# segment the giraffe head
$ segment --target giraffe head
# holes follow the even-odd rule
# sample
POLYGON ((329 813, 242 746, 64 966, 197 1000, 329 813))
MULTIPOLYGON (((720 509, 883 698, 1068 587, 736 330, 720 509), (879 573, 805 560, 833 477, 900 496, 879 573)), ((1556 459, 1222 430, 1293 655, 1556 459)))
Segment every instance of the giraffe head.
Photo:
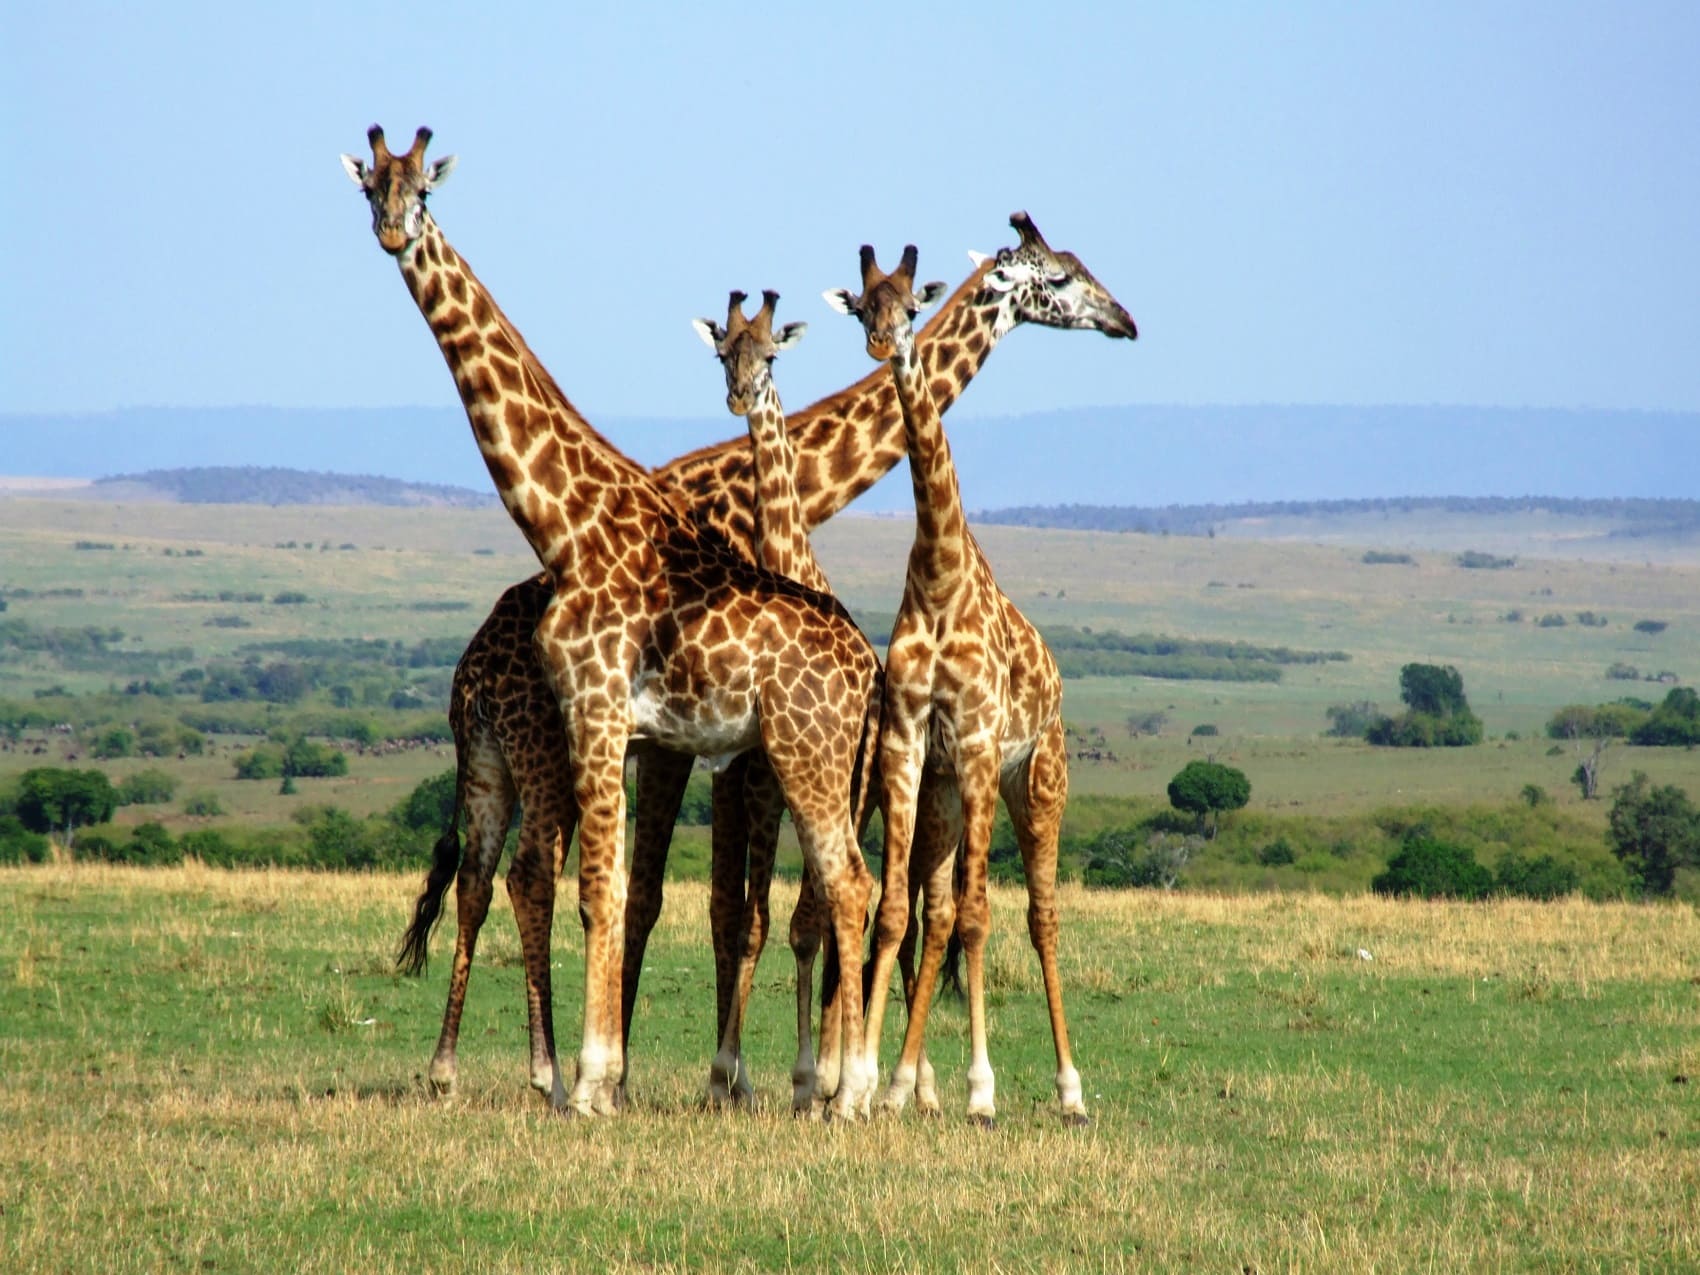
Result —
POLYGON ((969 254, 977 266, 991 264, 983 279, 983 287, 1003 295, 1004 323, 1011 327, 1020 322, 1032 322, 1051 327, 1098 330, 1111 337, 1133 339, 1139 335, 1133 318, 1073 253, 1052 251, 1026 212, 1015 212, 1009 221, 1020 237, 1017 247, 1001 249, 993 259, 974 251, 969 254))
POLYGON ((915 290, 914 275, 918 260, 917 248, 912 244, 905 247, 898 268, 888 275, 879 270, 873 247, 864 244, 860 250, 862 292, 858 296, 845 289, 829 289, 823 295, 829 305, 839 312, 856 318, 863 324, 868 355, 875 360, 884 361, 901 352, 907 355, 913 352, 913 321, 921 309, 939 299, 947 291, 943 282, 931 282, 915 290))
POLYGON ((423 155, 432 136, 430 128, 418 128, 411 148, 401 156, 393 155, 387 147, 382 128, 375 124, 367 131, 373 157, 370 165, 346 153, 340 159, 349 176, 365 193, 372 211, 374 233, 385 251, 396 256, 423 233, 426 197, 447 178, 457 161, 452 154, 427 165, 423 155))
POLYGON ((807 326, 804 322, 788 323, 775 333, 771 324, 779 293, 765 289, 762 306, 753 318, 746 319, 742 308, 747 295, 739 290, 730 292, 727 320, 724 329, 707 317, 693 320, 693 327, 716 354, 723 366, 727 389, 726 401, 729 411, 736 416, 745 416, 772 386, 772 363, 778 352, 792 347, 802 338, 807 326))

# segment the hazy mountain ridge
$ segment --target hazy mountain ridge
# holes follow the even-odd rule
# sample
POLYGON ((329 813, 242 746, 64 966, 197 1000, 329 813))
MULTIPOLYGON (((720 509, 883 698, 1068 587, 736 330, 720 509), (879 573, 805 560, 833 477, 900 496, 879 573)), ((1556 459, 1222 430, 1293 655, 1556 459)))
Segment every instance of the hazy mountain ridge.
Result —
MULTIPOLYGON (((1509 492, 1538 492, 1549 498, 1689 498, 1700 470, 1700 412, 1434 406, 1136 405, 1062 409, 1019 416, 990 415, 978 385, 946 419, 966 505, 987 510, 1084 505, 1149 508, 1254 502, 1412 497, 1497 497, 1509 492)), ((96 413, 0 414, 0 474, 85 478, 191 467, 254 466, 386 475, 406 482, 488 490, 489 480, 459 405, 367 409, 223 408, 135 408, 96 413)), ((648 466, 742 432, 727 416, 595 419, 599 429, 635 459, 648 466)), ((853 506, 855 513, 908 512, 913 497, 902 465, 853 506)))
POLYGON ((1350 518, 1381 514, 1435 514, 1477 518, 1545 514, 1566 518, 1586 518, 1623 524, 1603 533, 1614 537, 1685 536, 1700 533, 1700 500, 1672 498, 1571 498, 1526 495, 1475 497, 1455 496, 1386 498, 1155 506, 1109 506, 1095 505, 1023 506, 977 511, 971 515, 975 523, 1060 529, 1191 535, 1210 535, 1228 524, 1276 520, 1350 518))
POLYGON ((307 471, 271 466, 204 466, 105 476, 94 481, 89 494, 135 498, 139 493, 154 492, 161 498, 194 504, 346 505, 478 507, 495 503, 495 493, 448 485, 410 482, 376 475, 307 471))

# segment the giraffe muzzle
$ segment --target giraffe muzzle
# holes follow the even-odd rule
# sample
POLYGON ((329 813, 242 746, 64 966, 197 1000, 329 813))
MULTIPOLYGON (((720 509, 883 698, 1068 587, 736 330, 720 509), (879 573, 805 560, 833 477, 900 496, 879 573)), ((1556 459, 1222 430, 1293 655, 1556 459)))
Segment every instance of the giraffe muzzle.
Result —
POLYGON ((398 254, 406 247, 409 240, 405 230, 399 226, 386 225, 379 228, 377 234, 378 241, 383 250, 393 255, 398 254))

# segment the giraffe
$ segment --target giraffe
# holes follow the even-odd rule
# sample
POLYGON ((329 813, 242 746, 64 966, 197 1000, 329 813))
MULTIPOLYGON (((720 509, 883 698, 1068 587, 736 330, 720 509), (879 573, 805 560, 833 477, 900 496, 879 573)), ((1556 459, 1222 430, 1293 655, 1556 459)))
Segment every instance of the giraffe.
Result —
MULTIPOLYGON (((914 288, 918 251, 910 244, 892 274, 881 272, 871 245, 860 249, 861 294, 838 288, 824 294, 830 306, 861 321, 870 358, 889 361, 904 419, 916 512, 916 533, 907 564, 904 591, 887 649, 885 708, 879 755, 885 798, 885 856, 864 1042, 875 1070, 886 988, 911 918, 910 858, 926 898, 922 962, 917 976, 904 961, 908 1022, 900 1060, 881 1105, 900 1110, 916 1091, 929 1004, 953 925, 963 944, 968 974, 971 1051, 968 1114, 973 1122, 989 1125, 995 1120, 995 1083, 987 1047, 984 995, 984 949, 989 927, 987 865, 996 798, 1003 795, 1020 845, 1029 894, 1028 929, 1041 963, 1057 1059, 1056 1087, 1065 1118, 1086 1121, 1079 1076, 1072 1062, 1057 968, 1056 849, 1067 789, 1060 676, 1040 635, 1002 592, 966 520, 948 443, 916 350, 912 319, 945 290, 941 282, 914 288)), ((921 1105, 937 1101, 922 1084, 921 1105)))
POLYGON ((440 1095, 452 1095, 456 1086, 458 1035, 475 946, 492 897, 494 877, 517 800, 523 813, 519 839, 506 881, 520 935, 524 963, 530 1048, 530 1083, 560 1109, 567 1101, 555 1053, 549 959, 555 887, 577 819, 565 732, 556 699, 532 650, 532 634, 554 588, 545 572, 506 589, 457 662, 450 693, 449 719, 457 753, 454 802, 448 828, 435 845, 433 862, 396 962, 406 974, 419 974, 425 965, 428 937, 440 913, 442 897, 451 881, 456 885, 457 937, 442 1031, 428 1071, 431 1085, 440 1095), (457 829, 464 810, 467 836, 464 855, 457 829))
MULTIPOLYGON (((752 751, 715 779, 713 863, 710 910, 716 951, 719 1049, 710 1067, 710 1101, 752 1104, 755 1097, 741 1053, 741 1033, 755 970, 769 930, 769 896, 783 806, 772 772, 760 754, 752 751)), ((771 367, 778 353, 797 344, 808 325, 793 321, 775 332, 773 322, 778 293, 766 289, 761 307, 752 319, 742 312, 747 293, 730 292, 725 326, 701 317, 692 325, 723 366, 728 411, 746 421, 756 483, 756 559, 761 566, 827 594, 831 589, 803 528, 794 482, 795 460, 771 367)), ((815 1097, 816 1065, 812 1050, 811 1002, 814 960, 820 946, 822 922, 812 880, 805 873, 788 933, 796 963, 798 1054, 792 1073, 794 1111, 810 1111, 815 1097)))
MULTIPOLYGON (((1052 249, 1027 213, 1019 210, 1008 218, 1019 242, 990 255, 970 252, 975 268, 916 337, 916 350, 938 413, 943 413, 961 395, 1001 339, 1021 324, 1097 332, 1116 339, 1137 338, 1136 322, 1073 252, 1052 249)), ((840 391, 786 418, 786 432, 797 461, 792 471, 804 534, 826 521, 883 477, 906 454, 906 431, 891 372, 882 366, 840 391)), ((637 796, 638 816, 629 880, 623 990, 623 1030, 629 1036, 648 936, 660 913, 668 844, 690 771, 689 760, 655 749, 638 760, 637 796)), ((696 520, 721 532, 734 547, 754 560, 756 554, 757 484, 749 439, 739 436, 683 455, 653 472, 696 520)))
POLYGON ((579 905, 586 938, 584 1028, 576 1080, 564 1108, 578 1114, 614 1114, 623 1073, 620 982, 625 898, 623 761, 634 737, 692 755, 729 758, 759 745, 779 778, 806 860, 826 899, 845 972, 842 1076, 832 1113, 849 1118, 861 1112, 872 1084, 861 1047, 859 943, 872 883, 853 835, 878 669, 871 647, 835 600, 752 565, 716 534, 690 521, 649 473, 614 448, 577 411, 426 210, 426 199, 452 170, 453 157, 425 163, 431 130, 420 128, 408 152, 393 155, 376 124, 368 132, 372 163, 344 154, 345 169, 367 197, 378 244, 394 258, 449 367, 497 493, 553 581, 553 593, 533 634, 537 657, 565 721, 580 840, 579 905))

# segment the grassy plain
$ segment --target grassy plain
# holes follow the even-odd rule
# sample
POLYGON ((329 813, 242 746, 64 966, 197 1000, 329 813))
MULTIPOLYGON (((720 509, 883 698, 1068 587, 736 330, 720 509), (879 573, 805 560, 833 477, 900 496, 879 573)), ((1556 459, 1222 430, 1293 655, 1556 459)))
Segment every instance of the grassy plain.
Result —
MULTIPOLYGON (((1214 539, 984 527, 979 534, 1006 590, 1036 622, 1348 652, 1349 661, 1288 667, 1280 684, 1101 678, 1071 680, 1065 687, 1066 720, 1081 733, 1101 732, 1111 759, 1076 761, 1071 780, 1075 794, 1162 799, 1167 780, 1205 749, 1251 776, 1253 811, 1334 815, 1409 803, 1509 802, 1530 782, 1604 827, 1599 803, 1580 803, 1568 782, 1577 758, 1539 736, 1557 706, 1634 694, 1657 700, 1666 687, 1606 677, 1613 663, 1700 679, 1700 552, 1682 543, 1612 539, 1594 521, 1533 514, 1466 525, 1440 515, 1269 527, 1281 540, 1253 540, 1243 524, 1214 539), (1396 710, 1398 669, 1408 661, 1455 664, 1489 734, 1486 746, 1461 750, 1383 750, 1322 738, 1328 705, 1366 699, 1396 710), (1457 545, 1476 544, 1518 560, 1509 570, 1462 569, 1454 562, 1457 545), (1411 550, 1414 565, 1365 565, 1364 544, 1411 550), (1160 735, 1131 738, 1128 719, 1157 711, 1168 716, 1160 735), (1634 631, 1641 618, 1669 623, 1657 636, 1634 631), (1603 628, 1576 623, 1584 610, 1607 617, 1603 628), (1210 740, 1189 737, 1203 723, 1220 731, 1210 740), (1565 615, 1565 625, 1541 627, 1542 615, 1565 615)), ((0 588, 31 590, 6 613, 40 627, 98 625, 122 628, 129 652, 191 647, 197 660, 230 654, 246 643, 286 637, 467 638, 499 592, 535 565, 503 510, 195 506, 19 498, 0 500, 0 588), (223 590, 262 593, 265 603, 186 601, 223 590), (215 615, 239 615, 251 628, 210 627, 215 615), (281 591, 306 593, 306 604, 274 605, 281 591)), ((346 780, 305 781, 293 800, 232 779, 228 753, 184 764, 183 793, 212 791, 235 819, 283 818, 292 803, 333 801, 359 815, 386 808, 415 783, 450 764, 445 752, 428 748, 396 757, 356 757, 346 780)), ((907 519, 842 516, 818 530, 814 541, 839 593, 854 609, 888 613, 895 607, 912 526, 907 519)), ((43 660, 0 663, 0 697, 21 699, 54 684, 79 692, 111 686, 110 674, 68 672, 43 660)), ((1607 788, 1640 767, 1658 782, 1693 783, 1695 759, 1680 750, 1615 748, 1606 761, 1607 788)), ((0 753, 0 778, 42 758, 0 753)), ((135 808, 123 819, 162 818, 158 808, 135 808)), ((179 832, 193 821, 168 811, 163 821, 179 832)), ((111 764, 117 777, 140 763, 111 764)))
MULTIPOLYGON (((654 940, 635 1034, 632 1106, 615 1122, 563 1122, 527 1089, 517 936, 500 894, 486 930, 462 1036, 462 1092, 451 1104, 431 1100, 421 1078, 435 1038, 447 974, 445 934, 424 980, 398 979, 388 963, 417 883, 412 877, 79 866, 0 869, 0 1047, 1 1259, 8 1270, 362 1271, 687 1269, 1351 1271, 1458 1270, 1668 1271, 1700 1266, 1700 920, 1692 908, 1577 903, 1460 905, 1065 890, 1062 957, 1074 1042, 1095 1124, 1079 1132, 1056 1127, 1042 992, 1015 890, 995 891, 990 1017, 1001 1126, 977 1133, 964 1124, 965 1020, 959 1005, 943 1001, 930 1036, 947 1114, 847 1127, 801 1124, 780 1111, 718 1117, 697 1106, 712 1034, 704 888, 675 885, 654 940)), ((784 1107, 791 1050, 790 963, 781 947, 762 966, 748 1039, 757 1087, 784 1107)), ((563 933, 556 971, 562 1041, 576 1041, 580 949, 563 933)))

